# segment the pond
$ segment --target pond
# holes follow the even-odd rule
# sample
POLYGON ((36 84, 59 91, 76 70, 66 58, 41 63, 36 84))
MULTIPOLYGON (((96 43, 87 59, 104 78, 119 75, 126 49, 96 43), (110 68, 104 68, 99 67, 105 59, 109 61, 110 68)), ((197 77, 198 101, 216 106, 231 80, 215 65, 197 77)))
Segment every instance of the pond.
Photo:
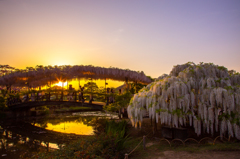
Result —
POLYGON ((118 119, 117 114, 107 114, 104 112, 99 111, 95 112, 86 112, 72 113, 57 115, 52 115, 48 117, 30 117, 23 120, 9 120, 0 122, 0 158, 19 158, 19 154, 22 156, 28 152, 37 152, 41 150, 50 151, 53 149, 61 149, 65 145, 81 137, 85 137, 90 135, 94 135, 96 130, 95 125, 96 121, 103 118, 107 118, 118 119))

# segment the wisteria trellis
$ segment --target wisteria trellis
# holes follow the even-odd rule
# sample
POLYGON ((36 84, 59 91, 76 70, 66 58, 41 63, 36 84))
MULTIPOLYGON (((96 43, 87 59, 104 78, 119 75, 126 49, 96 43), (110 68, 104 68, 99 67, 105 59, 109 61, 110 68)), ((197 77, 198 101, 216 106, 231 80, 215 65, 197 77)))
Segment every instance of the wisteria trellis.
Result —
POLYGON ((7 85, 12 86, 26 86, 26 82, 29 86, 34 87, 36 87, 45 85, 49 82, 56 83, 60 80, 63 81, 75 79, 81 79, 85 78, 86 79, 90 78, 95 79, 109 79, 121 81, 125 81, 126 79, 129 81, 134 81, 142 83, 150 83, 151 79, 149 78, 142 72, 133 71, 128 69, 121 69, 112 67, 108 68, 100 67, 96 67, 89 65, 78 65, 72 66, 67 65, 63 66, 48 66, 44 67, 42 66, 38 66, 35 68, 29 68, 22 70, 17 70, 7 73, 0 77, 0 85, 5 86, 7 85))
POLYGON ((213 134, 219 131, 221 136, 227 133, 233 137, 234 136, 240 140, 240 74, 233 71, 228 71, 225 67, 212 64, 213 63, 201 63, 197 65, 193 63, 187 63, 182 65, 178 65, 173 68, 169 75, 164 75, 160 77, 154 82, 141 89, 138 94, 135 94, 130 103, 127 109, 129 118, 131 119, 132 125, 137 127, 138 123, 141 127, 141 121, 147 110, 150 117, 156 120, 157 123, 160 118, 161 123, 167 125, 174 127, 180 127, 188 125, 195 127, 195 132, 199 135, 204 132, 213 134))

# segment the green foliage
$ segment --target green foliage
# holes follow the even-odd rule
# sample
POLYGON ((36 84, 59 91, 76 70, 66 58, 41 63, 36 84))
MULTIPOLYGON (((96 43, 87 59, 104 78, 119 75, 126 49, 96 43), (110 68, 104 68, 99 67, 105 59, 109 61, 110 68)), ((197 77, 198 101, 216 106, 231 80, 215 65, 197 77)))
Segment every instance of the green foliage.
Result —
POLYGON ((194 69, 194 68, 190 67, 189 71, 193 76, 195 72, 194 69))
POLYGON ((155 79, 150 76, 146 76, 151 79, 152 83, 154 81, 154 80, 155 79))
POLYGON ((163 86, 163 89, 166 90, 168 89, 169 82, 168 84, 167 80, 163 86))
POLYGON ((131 83, 130 86, 130 91, 129 89, 130 93, 134 94, 140 90, 147 85, 139 83, 131 83))
POLYGON ((227 90, 234 90, 232 86, 225 86, 224 88, 227 90))
MULTIPOLYGON (((195 66, 200 69, 203 69, 203 67, 199 65, 195 66)), ((203 64, 203 62, 200 62, 200 64, 203 64)))
POLYGON ((194 62, 190 61, 185 64, 188 64, 189 66, 196 65, 194 62))
POLYGON ((7 98, 6 96, 0 95, 0 111, 7 110, 8 108, 6 104, 7 98))
POLYGON ((217 79, 219 80, 215 80, 216 83, 221 83, 222 78, 217 79))
POLYGON ((224 70, 223 71, 227 70, 227 68, 223 66, 218 66, 219 71, 220 70, 224 70))
POLYGON ((85 84, 84 85, 84 91, 91 92, 92 89, 92 92, 97 92, 98 91, 98 87, 96 83, 94 82, 89 82, 85 84))
POLYGON ((106 96, 105 98, 106 90, 104 87, 99 87, 97 90, 96 94, 97 92, 97 94, 92 95, 95 97, 94 100, 96 98, 97 101, 106 102, 106 96))
POLYGON ((1 90, 0 97, 0 110, 3 110, 1 111, 5 110, 9 109, 8 108, 7 104, 8 98, 13 99, 19 99, 20 98, 20 94, 18 93, 16 94, 10 93, 6 90, 1 90))
POLYGON ((3 95, 5 97, 7 94, 9 92, 5 89, 1 90, 2 97, 3 95))
POLYGON ((106 105, 102 108, 105 110, 114 112, 115 111, 119 110, 119 109, 127 107, 132 97, 132 94, 129 92, 125 92, 119 95, 116 95, 114 99, 114 103, 108 104, 110 105, 106 105))
POLYGON ((115 122, 114 120, 109 120, 111 121, 106 120, 106 125, 105 132, 106 134, 114 137, 115 139, 115 143, 117 147, 115 148, 118 150, 120 150, 124 148, 124 143, 127 139, 126 132, 127 123, 126 120, 123 120, 119 122, 115 122))
POLYGON ((166 109, 156 109, 156 113, 164 112, 168 112, 168 110, 166 109))
POLYGON ((41 108, 40 106, 41 115, 47 115, 51 112, 49 112, 49 108, 46 106, 42 106, 41 108))
POLYGON ((232 112, 230 114, 226 113, 224 113, 218 116, 218 118, 221 122, 223 119, 228 120, 232 123, 235 123, 240 126, 240 123, 239 120, 240 122, 237 111, 236 113, 232 112))
POLYGON ((181 99, 185 98, 183 97, 185 96, 179 96, 176 98, 181 99))
POLYGON ((177 110, 173 110, 172 113, 173 114, 177 114, 178 118, 179 117, 183 116, 184 113, 182 109, 175 109, 177 110))
POLYGON ((223 119, 229 120, 227 119, 230 119, 230 115, 227 113, 222 113, 222 114, 218 116, 218 118, 221 122, 223 119))

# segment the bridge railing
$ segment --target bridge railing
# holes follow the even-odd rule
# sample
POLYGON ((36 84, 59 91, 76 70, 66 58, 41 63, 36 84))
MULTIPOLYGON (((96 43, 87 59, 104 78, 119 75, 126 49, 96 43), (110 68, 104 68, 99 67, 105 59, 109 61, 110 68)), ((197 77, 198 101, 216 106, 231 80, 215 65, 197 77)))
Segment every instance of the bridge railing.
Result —
POLYGON ((114 97, 118 94, 112 93, 102 93, 94 92, 80 91, 60 90, 50 90, 52 91, 46 90, 48 91, 36 91, 20 92, 20 94, 18 95, 10 95, 7 99, 7 105, 9 106, 25 102, 31 102, 36 101, 34 102, 43 101, 63 101, 82 102, 89 101, 90 105, 92 102, 93 101, 104 102, 107 104, 111 103, 110 99, 114 99, 114 97))

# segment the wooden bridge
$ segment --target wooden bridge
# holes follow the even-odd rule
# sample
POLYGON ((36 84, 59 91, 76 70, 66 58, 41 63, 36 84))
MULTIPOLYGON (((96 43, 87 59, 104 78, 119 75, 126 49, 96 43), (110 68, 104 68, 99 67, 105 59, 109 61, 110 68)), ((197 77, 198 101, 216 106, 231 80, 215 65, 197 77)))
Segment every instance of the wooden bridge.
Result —
POLYGON ((64 91, 42 91, 28 92, 24 94, 19 97, 9 97, 7 101, 7 104, 10 110, 14 111, 23 110, 28 110, 35 107, 46 106, 54 106, 58 105, 65 106, 71 106, 88 107, 95 110, 102 110, 102 107, 110 102, 109 99, 110 98, 115 96, 115 94, 109 94, 93 93, 89 92, 73 91, 66 90, 64 91))

